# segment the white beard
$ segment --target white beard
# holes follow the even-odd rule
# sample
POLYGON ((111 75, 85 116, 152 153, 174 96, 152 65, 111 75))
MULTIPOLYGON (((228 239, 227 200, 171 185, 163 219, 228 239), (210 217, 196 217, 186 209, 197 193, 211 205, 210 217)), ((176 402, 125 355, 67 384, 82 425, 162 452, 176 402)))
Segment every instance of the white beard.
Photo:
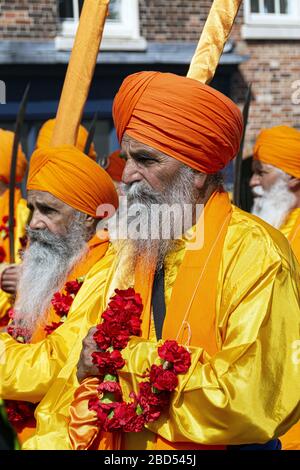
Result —
POLYGON ((295 206, 296 202, 296 197, 289 189, 286 181, 281 175, 269 190, 263 190, 262 186, 257 186, 252 190, 255 198, 251 212, 265 221, 277 229, 282 225, 288 214, 295 206))
MULTIPOLYGON (((147 219, 149 224, 147 233, 151 234, 151 210, 155 210, 159 211, 165 205, 171 206, 176 203, 181 205, 181 214, 184 210, 184 204, 196 205, 198 194, 194 188, 194 174, 193 170, 183 165, 178 172, 176 177, 163 193, 154 191, 150 185, 144 181, 140 182, 135 182, 129 185, 121 184, 121 193, 127 197, 128 207, 132 205, 141 204, 145 209, 148 215, 147 219)), ((130 229, 127 233, 127 239, 121 241, 118 237, 119 231, 116 235, 109 229, 112 242, 120 258, 125 254, 132 253, 131 259, 132 261, 131 271, 133 272, 139 255, 143 256, 143 263, 145 270, 149 269, 155 265, 157 270, 162 268, 166 255, 177 245, 177 239, 184 233, 181 229, 182 222, 181 218, 176 219, 176 213, 171 221, 170 238, 163 238, 162 218, 159 220, 158 235, 156 239, 150 237, 137 239, 133 239, 130 235, 130 229)), ((144 226, 144 221, 141 216, 140 225, 144 226)), ((118 211, 114 217, 118 218, 118 211)), ((127 224, 126 228, 130 228, 127 224)))
POLYGON ((60 291, 64 285, 70 273, 85 254, 87 250, 87 235, 85 227, 79 219, 82 214, 78 213, 75 217, 69 228, 68 234, 64 237, 52 234, 49 230, 32 230, 28 228, 29 246, 25 252, 21 268, 21 273, 17 291, 17 297, 14 308, 13 326, 22 328, 25 333, 26 340, 29 340, 37 326, 45 323, 54 293, 60 291))

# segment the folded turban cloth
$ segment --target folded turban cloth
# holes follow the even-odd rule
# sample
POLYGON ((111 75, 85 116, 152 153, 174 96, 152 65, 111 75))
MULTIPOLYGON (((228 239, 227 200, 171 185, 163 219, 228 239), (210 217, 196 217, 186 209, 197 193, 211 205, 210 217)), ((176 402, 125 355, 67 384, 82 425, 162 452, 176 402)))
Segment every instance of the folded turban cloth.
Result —
POLYGON ((27 190, 37 190, 49 192, 56 197, 73 208, 90 215, 96 218, 98 205, 106 204, 110 204, 117 208, 118 206, 118 196, 112 180, 108 174, 95 162, 89 158, 75 147, 70 145, 55 147, 45 147, 35 150, 31 158, 27 186, 27 190))
POLYGON ((257 139, 254 149, 254 159, 259 160, 264 163, 272 165, 297 178, 300 178, 300 132, 293 128, 286 126, 277 126, 270 129, 265 129, 261 131, 257 139))
MULTIPOLYGON (((54 131, 55 123, 55 119, 50 119, 44 123, 39 132, 36 143, 36 148, 48 147, 51 143, 52 136, 54 131)), ((79 127, 76 144, 75 144, 78 149, 83 152, 85 147, 88 135, 88 132, 84 126, 80 125, 79 127)), ((89 157, 96 161, 97 156, 93 142, 90 147, 89 153, 89 157)))
POLYGON ((108 158, 108 165, 106 169, 107 172, 111 177, 114 181, 119 182, 122 180, 122 176, 124 169, 125 165, 125 161, 120 156, 120 150, 117 150, 111 154, 108 158))
POLYGON ((235 157, 239 149, 243 128, 242 116, 237 106, 228 98, 221 93, 210 87, 195 80, 167 73, 153 72, 141 72, 129 76, 124 81, 115 98, 113 108, 113 115, 118 137, 120 144, 124 133, 141 142, 164 153, 197 170, 206 173, 214 173, 224 168, 229 161, 235 157))
MULTIPOLYGON (((14 133, 6 130, 0 129, 0 180, 1 180, 8 184, 10 179, 11 161, 13 145, 14 137, 14 133)), ((27 161, 20 144, 19 143, 18 150, 17 158, 16 175, 16 182, 20 182, 23 178, 27 167, 27 161)))

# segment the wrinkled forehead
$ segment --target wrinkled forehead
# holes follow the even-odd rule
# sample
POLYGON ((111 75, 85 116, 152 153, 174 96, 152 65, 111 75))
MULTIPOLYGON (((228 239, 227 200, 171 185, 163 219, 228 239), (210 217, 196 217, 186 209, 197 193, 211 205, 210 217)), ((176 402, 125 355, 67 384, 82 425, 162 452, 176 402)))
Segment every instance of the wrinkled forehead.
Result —
POLYGON ((253 173, 262 172, 260 171, 265 171, 269 173, 276 171, 278 171, 278 169, 274 166, 270 164, 267 164, 255 159, 252 164, 252 169, 253 173))
POLYGON ((174 161, 174 158, 148 145, 141 142, 125 133, 122 139, 121 146, 121 152, 120 156, 122 157, 130 155, 134 156, 135 155, 142 154, 146 157, 147 155, 160 159, 174 161))
POLYGON ((48 192, 44 191, 36 190, 29 190, 28 192, 27 201, 28 199, 28 204, 38 204, 48 206, 48 205, 58 210, 61 210, 69 206, 52 194, 48 192))

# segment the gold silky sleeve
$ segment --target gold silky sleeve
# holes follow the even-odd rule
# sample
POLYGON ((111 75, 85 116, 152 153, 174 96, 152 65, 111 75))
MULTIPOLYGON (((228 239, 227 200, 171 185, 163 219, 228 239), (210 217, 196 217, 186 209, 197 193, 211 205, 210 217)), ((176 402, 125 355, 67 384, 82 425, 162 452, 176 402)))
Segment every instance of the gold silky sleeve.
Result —
MULTIPOLYGON (((218 353, 211 357, 200 347, 191 348, 192 364, 188 373, 179 377, 179 385, 173 394, 169 410, 157 421, 146 426, 151 430, 171 442, 193 442, 206 445, 227 444, 263 443, 286 432, 300 417, 299 399, 300 395, 300 361, 294 348, 299 342, 299 269, 288 247, 284 244, 282 253, 250 233, 242 250, 239 243, 228 245, 229 249, 223 257, 219 282, 223 285, 217 301, 220 305, 216 328, 222 345, 218 353)), ((132 338, 127 348, 122 352, 127 364, 119 373, 122 388, 126 397, 131 390, 137 391, 137 384, 144 379, 143 374, 158 359, 157 352, 158 343, 136 338, 132 338)))

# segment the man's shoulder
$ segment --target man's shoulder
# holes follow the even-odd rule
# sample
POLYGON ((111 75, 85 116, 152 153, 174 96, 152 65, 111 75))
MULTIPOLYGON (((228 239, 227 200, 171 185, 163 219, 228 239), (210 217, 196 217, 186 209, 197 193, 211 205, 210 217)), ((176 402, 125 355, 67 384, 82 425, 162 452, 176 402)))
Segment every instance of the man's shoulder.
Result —
POLYGON ((116 254, 114 249, 110 243, 109 246, 106 252, 102 258, 96 262, 86 275, 86 280, 102 274, 111 268, 114 259, 116 254))
POLYGON ((291 258, 291 249, 288 241, 284 235, 278 230, 273 227, 259 218, 240 209, 234 206, 233 207, 232 216, 227 235, 227 241, 230 245, 241 246, 255 257, 262 255, 266 255, 275 260, 280 259, 289 262, 291 258))

